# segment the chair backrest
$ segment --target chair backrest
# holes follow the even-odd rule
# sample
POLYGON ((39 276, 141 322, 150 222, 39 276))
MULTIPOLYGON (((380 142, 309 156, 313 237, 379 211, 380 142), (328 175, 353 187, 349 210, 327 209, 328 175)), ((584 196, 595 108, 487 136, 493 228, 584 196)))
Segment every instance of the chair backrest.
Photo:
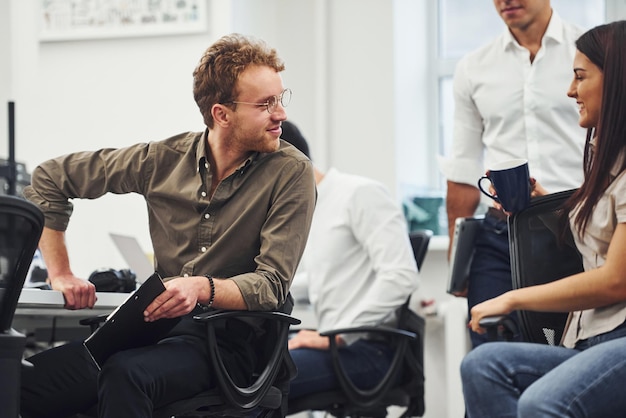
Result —
POLYGON ((433 234, 434 233, 430 230, 423 229, 425 230, 417 230, 409 232, 409 237, 413 251, 414 256, 418 267, 420 270, 428 250, 429 242, 433 234))
MULTIPOLYGON (((329 336, 330 351, 335 373, 340 384, 340 389, 315 393, 295 399, 290 399, 289 415, 306 410, 324 410, 337 417, 386 417, 388 406, 398 406, 406 408, 401 417, 415 417, 422 416, 425 410, 424 399, 424 345, 425 319, 410 309, 410 295, 404 304, 396 309, 398 324, 394 329, 384 326, 364 326, 327 331, 321 334, 329 336), (389 370, 373 389, 360 389, 351 381, 339 360, 338 349, 334 336, 338 334, 366 332, 385 337, 395 349, 389 370)), ((429 230, 418 230, 409 234, 411 244, 418 268, 422 267, 433 232, 429 230)))
POLYGON ((7 195, 0 195, 0 333, 4 333, 10 330, 18 300, 41 235, 44 223, 44 217, 40 210, 33 204, 21 198, 7 195))
MULTIPOLYGON (((425 320, 410 309, 410 296, 406 303, 399 309, 398 316, 398 328, 404 330, 414 333, 417 338, 408 342, 408 348, 405 354, 404 365, 400 386, 409 396, 409 402, 403 416, 404 417, 422 416, 425 412, 424 393, 425 378, 424 375, 424 348, 425 320)), ((427 253, 430 241, 433 235, 432 230, 418 230, 410 232, 409 237, 418 269, 421 269, 427 253)))
MULTIPOLYGON (((568 224, 563 231, 561 213, 563 204, 575 190, 569 190, 532 199, 531 206, 509 218, 509 239, 513 288, 518 288, 547 283, 583 271, 582 259, 575 245, 568 224)), ((555 345, 560 343, 568 313, 557 313, 518 311, 523 339, 527 341, 555 345)))

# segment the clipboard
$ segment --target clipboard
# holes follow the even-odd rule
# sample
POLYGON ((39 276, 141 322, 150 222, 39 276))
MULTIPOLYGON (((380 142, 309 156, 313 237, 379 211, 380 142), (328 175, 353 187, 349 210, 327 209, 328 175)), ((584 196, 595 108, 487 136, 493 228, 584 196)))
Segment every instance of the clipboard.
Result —
POLYGON ((84 340, 83 344, 96 365, 100 369, 106 360, 113 354, 118 351, 154 344, 163 337, 179 322, 181 318, 166 318, 151 322, 145 322, 143 313, 146 307, 160 294, 166 289, 159 274, 155 272, 117 308, 109 315, 104 323, 84 340))
POLYGON ((455 222, 455 228, 451 250, 447 289, 448 293, 453 294, 463 292, 467 289, 467 284, 469 277, 470 269, 474 254, 476 234, 482 224, 483 216, 473 217, 457 218, 455 222))

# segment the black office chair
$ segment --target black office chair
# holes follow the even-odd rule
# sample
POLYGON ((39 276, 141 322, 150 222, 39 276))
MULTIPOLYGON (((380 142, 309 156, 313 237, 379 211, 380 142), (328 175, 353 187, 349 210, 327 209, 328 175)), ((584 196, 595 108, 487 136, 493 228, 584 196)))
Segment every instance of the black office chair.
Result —
POLYGON ((296 376, 296 369, 287 347, 289 326, 300 324, 300 320, 289 315, 293 308, 293 301, 290 295, 288 301, 281 311, 260 312, 256 311, 228 311, 220 310, 208 312, 193 318, 206 324, 208 341, 213 368, 218 384, 217 388, 207 392, 201 393, 192 398, 176 402, 154 411, 153 418, 186 417, 248 417, 253 416, 279 418, 285 417, 287 410, 287 401, 290 381, 296 376), (215 327, 218 320, 238 320, 246 317, 256 319, 263 319, 264 335, 252 343, 259 356, 259 367, 255 370, 253 383, 245 387, 239 386, 232 379, 220 355, 215 335, 215 327))
POLYGON ((433 232, 430 230, 423 229, 425 230, 417 230, 409 232, 409 237, 414 256, 418 267, 420 270, 426 256, 430 240, 432 238, 433 232))
MULTIPOLYGON (((425 410, 424 399, 424 342, 425 320, 410 309, 410 297, 396 312, 398 323, 395 328, 384 326, 366 326, 331 330, 320 334, 329 337, 330 349, 334 367, 340 386, 338 390, 320 392, 294 399, 289 399, 288 410, 289 415, 307 410, 326 411, 337 418, 350 417, 386 417, 388 406, 397 406, 406 408, 401 417, 418 417, 423 415, 425 410), (381 335, 389 340, 394 348, 394 355, 389 370, 376 387, 367 390, 359 389, 346 374, 340 362, 335 338, 337 334, 360 333, 364 332, 381 335)), ((410 239, 417 265, 420 269, 426 255, 432 231, 428 230, 410 232, 410 239)))
MULTIPOLYGON (((153 411, 153 418, 190 417, 257 417, 284 418, 287 412, 287 401, 290 381, 296 376, 296 369, 287 346, 290 325, 298 325, 301 321, 289 315, 292 311, 294 304, 293 299, 289 293, 287 300, 281 309, 272 312, 212 310, 194 317, 194 319, 207 325, 207 339, 212 367, 217 383, 217 387, 189 398, 166 405, 153 411), (250 343, 255 348, 258 359, 258 366, 253 375, 253 382, 246 386, 240 386, 234 381, 221 357, 215 333, 219 323, 225 321, 237 321, 246 318, 250 318, 255 321, 261 321, 260 325, 263 329, 263 335, 250 343)), ((79 320, 82 325, 89 325, 92 332, 106 319, 106 315, 100 315, 79 320)), ((79 417, 96 417, 95 407, 79 417)))
MULTIPOLYGON (((574 243, 568 224, 563 231, 562 205, 576 190, 569 190, 535 198, 531 202, 530 206, 509 218, 509 239, 513 288, 518 288, 547 283, 583 271, 581 256, 574 243)), ((524 341, 556 345, 560 343, 568 315, 566 312, 542 312, 518 311, 519 329, 513 323, 500 316, 487 318, 480 323, 488 329, 490 340, 510 339, 513 334, 520 333, 524 341)))
POLYGON ((1 195, 0 200, 0 389, 0 403, 3 416, 17 417, 19 412, 19 398, 20 376, 22 357, 26 342, 25 336, 11 328, 12 323, 18 300, 41 235, 44 223, 44 218, 40 210, 33 204, 21 198, 5 195, 1 195))

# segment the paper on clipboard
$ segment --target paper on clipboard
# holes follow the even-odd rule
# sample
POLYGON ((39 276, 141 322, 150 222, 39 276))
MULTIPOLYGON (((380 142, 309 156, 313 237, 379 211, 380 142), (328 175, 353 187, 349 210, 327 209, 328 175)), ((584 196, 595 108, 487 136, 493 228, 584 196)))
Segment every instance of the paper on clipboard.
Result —
POLYGON ((87 338, 83 344, 99 369, 110 356, 118 351, 153 344, 163 337, 179 322, 181 318, 163 319, 152 322, 145 322, 143 314, 146 307, 161 293, 165 290, 161 277, 155 272, 117 308, 108 316, 106 321, 87 338))

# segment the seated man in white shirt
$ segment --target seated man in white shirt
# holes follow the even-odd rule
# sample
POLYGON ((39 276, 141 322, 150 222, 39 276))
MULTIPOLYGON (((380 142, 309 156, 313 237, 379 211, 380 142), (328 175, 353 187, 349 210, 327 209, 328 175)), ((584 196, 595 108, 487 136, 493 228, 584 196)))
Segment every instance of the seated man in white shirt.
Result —
MULTIPOLYGON (((347 327, 384 324, 394 325, 395 318, 393 312, 407 300, 408 296, 416 290, 418 283, 418 272, 408 235, 408 227, 400 207, 381 183, 364 177, 342 173, 333 168, 324 173, 315 168, 318 197, 310 233, 302 259, 293 282, 292 291, 298 299, 302 299, 300 290, 305 289, 314 308, 318 330, 300 330, 289 342, 289 348, 298 370, 298 376, 291 382, 290 399, 337 388, 338 384, 331 361, 328 337, 322 337, 318 332, 347 327)), ((376 385, 388 369, 393 353, 387 342, 344 335, 337 338, 341 361, 350 378, 361 388, 370 388, 376 385)), ((308 145, 298 128, 284 120, 282 137, 308 155, 308 145)))

